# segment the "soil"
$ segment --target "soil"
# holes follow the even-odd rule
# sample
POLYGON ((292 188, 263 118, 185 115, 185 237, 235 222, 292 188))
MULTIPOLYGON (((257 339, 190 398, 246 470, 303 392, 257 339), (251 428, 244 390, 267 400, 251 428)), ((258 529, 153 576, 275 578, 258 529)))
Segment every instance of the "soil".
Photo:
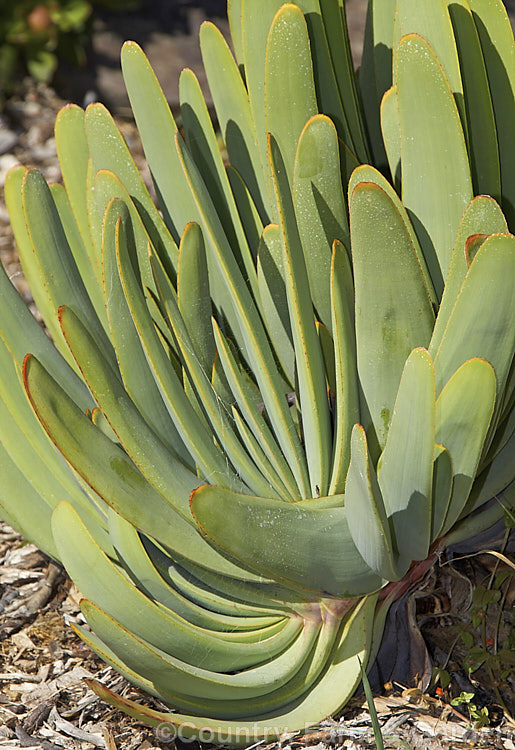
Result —
MULTIPOLYGON (((426 750, 469 747, 515 749, 515 725, 510 718, 513 713, 514 670, 510 667, 508 676, 482 666, 470 675, 464 667, 472 647, 492 653, 492 637, 513 644, 513 585, 504 584, 502 606, 481 610, 476 592, 492 586, 493 575, 503 571, 508 577, 512 569, 490 554, 457 561, 440 560, 441 565, 393 608, 387 629, 388 659, 383 659, 375 673, 375 705, 388 747, 410 747, 426 750), (488 709, 490 725, 476 732, 467 705, 450 706, 451 699, 463 693, 474 693, 473 706, 488 709), (451 680, 449 687, 427 690, 432 665, 445 666, 451 680)), ((0 522, 0 749, 25 747, 82 750, 98 747, 108 750, 148 750, 172 747, 159 741, 153 732, 100 702, 83 683, 85 677, 95 677, 120 694, 157 706, 150 697, 139 693, 100 660, 74 635, 68 624, 80 621, 79 594, 62 570, 6 525, 0 522)), ((198 6, 188 0, 143 0, 138 10, 123 17, 105 12, 95 23, 89 67, 82 71, 62 70, 54 88, 24 79, 0 116, 0 187, 9 168, 19 163, 39 168, 50 183, 61 180, 52 130, 57 112, 69 99, 82 104, 97 98, 109 105, 146 181, 150 181, 138 134, 130 115, 117 62, 122 39, 133 38, 144 46, 173 108, 177 107, 177 78, 182 67, 192 67, 203 82, 196 29, 205 17, 213 18, 227 35, 224 0, 209 0, 198 6)), ((272 747, 361 748, 374 747, 370 715, 362 696, 357 696, 337 721, 325 723, 307 738, 287 737, 272 747)), ((0 259, 21 295, 38 318, 29 289, 21 271, 2 194, 0 198, 0 259)), ((356 63, 363 33, 365 0, 347 0, 356 63)), ((505 3, 515 17, 515 0, 505 3)), ((491 543, 477 550, 493 548, 491 543)))

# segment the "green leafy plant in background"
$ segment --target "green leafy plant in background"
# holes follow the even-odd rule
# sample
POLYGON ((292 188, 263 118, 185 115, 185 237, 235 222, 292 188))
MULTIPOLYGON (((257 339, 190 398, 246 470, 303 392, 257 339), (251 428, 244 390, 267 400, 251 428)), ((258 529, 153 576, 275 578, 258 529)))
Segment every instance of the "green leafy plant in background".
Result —
MULTIPOLYGON (((449 651, 444 666, 434 668, 433 683, 438 682, 445 691, 452 679, 446 668, 450 660, 457 661, 457 656, 453 653, 455 648, 461 642, 467 651, 462 661, 468 675, 478 683, 482 684, 486 676, 495 693, 497 702, 508 716, 512 714, 515 703, 515 696, 511 687, 515 673, 515 659, 514 655, 515 631, 510 593, 514 580, 513 564, 503 553, 495 553, 499 560, 505 564, 505 569, 498 570, 498 561, 486 585, 481 584, 474 589, 470 608, 453 628, 456 633, 456 637, 449 651)), ((506 544, 509 534, 508 529, 505 538, 506 544)))
POLYGON ((88 626, 75 628, 87 644, 134 683, 175 710, 161 712, 129 701, 93 681, 96 693, 136 718, 188 736, 239 746, 309 726, 336 712, 352 694, 378 646, 389 603, 429 568, 448 544, 490 527, 513 505, 513 314, 515 169, 513 144, 515 56, 513 35, 502 3, 483 0, 370 1, 362 68, 354 75, 342 0, 309 0, 283 5, 280 0, 232 0, 228 7, 235 58, 216 26, 206 22, 200 32, 203 59, 228 158, 224 164, 198 80, 188 69, 180 76, 181 133, 142 50, 132 42, 122 49, 122 69, 160 204, 157 210, 109 113, 100 105, 67 107, 57 116, 56 141, 65 186, 47 186, 39 172, 19 167, 8 173, 6 199, 23 267, 55 345, 35 322, 5 275, 1 275, 0 451, 2 516, 64 565, 84 596, 81 607, 88 626))
POLYGON ((475 696, 474 693, 461 692, 459 696, 451 701, 451 706, 466 706, 470 718, 474 723, 474 728, 479 729, 490 724, 488 710, 486 707, 478 708, 473 701, 475 696))
POLYGON ((34 0, 7 0, 2 3, 0 9, 0 89, 5 94, 12 90, 17 77, 24 68, 38 81, 49 82, 55 74, 59 59, 65 59, 74 64, 84 64, 86 60, 84 46, 89 37, 91 14, 94 6, 99 6, 123 10, 134 6, 134 2, 127 2, 121 0, 34 0))

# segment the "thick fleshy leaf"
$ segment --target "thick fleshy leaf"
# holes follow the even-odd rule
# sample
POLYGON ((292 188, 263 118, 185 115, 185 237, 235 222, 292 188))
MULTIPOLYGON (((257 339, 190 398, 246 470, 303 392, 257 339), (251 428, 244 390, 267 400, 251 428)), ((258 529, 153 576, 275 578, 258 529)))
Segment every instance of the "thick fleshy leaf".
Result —
POLYGON ((210 630, 236 632, 248 632, 249 642, 262 637, 262 628, 268 628, 267 632, 272 633, 271 625, 277 633, 286 622, 285 617, 275 613, 261 613, 257 616, 239 615, 226 615, 217 613, 192 601, 177 590, 169 580, 165 581, 149 556, 139 532, 135 527, 110 508, 108 512, 109 531, 121 563, 137 587, 152 598, 188 621, 199 626, 210 630))
MULTIPOLYGON (((72 369, 65 359, 59 352, 33 316, 8 278, 3 267, 0 265, 0 314, 2 321, 0 336, 9 350, 17 369, 21 371, 22 362, 28 350, 40 359, 48 370, 62 385, 73 400, 84 410, 94 406, 93 400, 87 388, 81 379, 72 369)), ((8 386, 5 392, 10 392, 12 386, 8 386)))
POLYGON ((484 359, 473 358, 464 363, 447 382, 436 402, 436 442, 447 449, 452 463, 453 481, 451 498, 441 533, 449 531, 460 515, 468 498, 476 472, 494 408, 496 385, 494 370, 484 359))
POLYGON ((69 304, 86 320, 89 328, 100 343, 108 360, 116 366, 116 362, 111 344, 90 300, 71 251, 51 193, 42 175, 35 170, 29 170, 25 175, 22 187, 22 201, 29 234, 33 236, 32 242, 35 261, 45 285, 52 306, 54 320, 57 316, 58 308, 62 305, 69 304))
POLYGON ((386 165, 386 156, 381 131, 379 112, 380 104, 384 95, 392 85, 393 53, 394 21, 395 16, 396 0, 369 0, 365 32, 362 60, 359 75, 360 90, 369 138, 371 143, 374 163, 379 166, 386 165))
POLYGON ((369 182, 374 183, 385 192, 395 207, 404 224, 406 230, 409 235, 424 281, 427 293, 433 307, 436 310, 438 306, 438 301, 421 247, 409 216, 404 206, 397 193, 385 177, 375 168, 369 165, 361 165, 354 170, 349 179, 348 190, 349 202, 355 187, 361 182, 369 182))
MULTIPOLYGON (((257 141, 259 148, 263 174, 268 180, 267 137, 267 128, 265 122, 265 61, 267 41, 270 28, 275 15, 283 4, 282 0, 264 0, 258 4, 249 0, 242 0, 242 38, 245 73, 245 79, 251 110, 252 118, 255 124, 257 141)), ((270 185, 269 192, 270 207, 272 204, 272 191, 270 185)))
POLYGON ((168 317, 179 352, 188 377, 221 448, 237 471, 240 478, 253 492, 262 494, 266 497, 270 492, 270 486, 241 444, 226 413, 220 407, 217 395, 212 386, 209 378, 195 354, 194 348, 178 307, 175 292, 156 256, 152 258, 154 272, 161 300, 168 317))
POLYGON ((211 328, 211 322, 212 310, 206 261, 205 247, 201 231, 197 224, 188 224, 181 240, 177 277, 177 302, 182 316, 194 346, 197 357, 205 370, 209 372, 212 368, 215 351, 215 345, 211 328))
POLYGON ((515 434, 512 433, 510 438, 499 452, 494 457, 488 465, 476 478, 467 503, 464 510, 464 514, 499 496, 506 488, 513 484, 513 469, 515 457, 515 434))
POLYGON ((56 147, 64 183, 66 190, 81 236, 84 247, 97 278, 100 282, 100 269, 92 250, 86 205, 87 179, 89 152, 84 121, 84 111, 76 105, 70 104, 61 109, 56 119, 55 130, 56 147))
POLYGON ((146 478, 174 508, 179 513, 188 518, 187 505, 189 492, 196 486, 198 480, 195 474, 182 463, 173 450, 165 445, 154 431, 147 423, 127 393, 120 379, 110 368, 98 346, 78 317, 68 307, 60 308, 60 321, 64 335, 87 383, 121 443, 146 478))
MULTIPOLYGON (((271 212, 270 208, 266 170, 259 153, 256 126, 252 116, 248 94, 231 52, 224 38, 218 29, 211 23, 203 23, 200 32, 200 41, 203 60, 218 119, 231 164, 238 172, 245 182, 256 205, 262 220, 266 222, 271 212)), ((264 72, 264 50, 261 64, 264 72)))
POLYGON ((119 272, 129 307, 147 357, 164 402, 184 443, 203 475, 211 481, 222 484, 241 485, 228 465, 225 458, 214 443, 212 436, 193 408, 185 392, 182 384, 159 337, 149 312, 139 280, 136 276, 124 234, 120 231, 117 249, 117 257, 119 272))
POLYGON ((258 282, 260 293, 261 304, 268 334, 284 373, 293 389, 295 382, 295 354, 293 345, 286 290, 284 278, 283 257, 284 253, 282 234, 279 226, 274 224, 266 227, 263 232, 258 252, 257 264, 258 282))
POLYGON ((128 225, 129 213, 125 204, 118 200, 114 200, 108 205, 103 226, 103 242, 102 265, 104 283, 105 304, 109 321, 112 342, 114 346, 122 380, 128 395, 147 423, 169 449, 180 457, 182 463, 194 469, 191 456, 185 447, 168 413, 150 368, 126 299, 119 273, 117 261, 117 245, 125 239, 131 246, 133 263, 137 266, 136 249, 136 238, 132 232, 132 224, 128 225), (124 239, 120 237, 122 223, 125 223, 124 239))
POLYGON ((228 165, 226 169, 228 177, 237 207, 238 211, 252 255, 255 259, 260 238, 264 228, 264 223, 261 218, 253 198, 246 184, 238 171, 232 165, 228 165))
POLYGON ((2 480, 0 491, 0 513, 3 520, 23 534, 25 538, 39 546, 43 551, 54 559, 60 559, 52 535, 50 525, 50 507, 36 490, 32 486, 23 472, 19 470, 6 451, 2 442, 0 446, 0 469, 2 480))
MULTIPOLYGON (((513 283, 515 276, 515 237, 508 235, 492 235, 484 243, 471 264, 453 308, 439 346, 433 354, 438 394, 451 376, 465 361, 474 357, 482 357, 493 366, 497 383, 497 395, 503 394, 512 359, 515 342, 515 330, 513 324, 515 313, 515 297, 513 283)), ((498 401, 496 409, 500 410, 498 401)))
POLYGON ((239 66, 243 65, 242 32, 242 0, 228 0, 227 7, 227 13, 230 29, 231 37, 235 50, 236 59, 239 66))
POLYGON ((218 232, 219 220, 212 206, 210 198, 187 149, 180 138, 175 140, 185 172, 203 218, 204 237, 211 252, 209 254, 224 284, 228 307, 226 313, 233 331, 251 367, 260 389, 266 409, 280 445, 302 491, 307 493, 306 468, 302 448, 286 402, 281 376, 277 370, 258 310, 225 237, 218 232))
POLYGON ((262 629, 262 641, 247 642, 245 633, 237 634, 212 631, 193 625, 167 608, 154 602, 137 589, 119 568, 105 556, 71 507, 66 503, 60 503, 52 515, 52 530, 61 560, 83 595, 94 601, 112 617, 136 635, 169 654, 190 664, 201 664, 205 670, 228 671, 244 669, 282 652, 301 631, 301 622, 290 619, 279 632, 269 635, 266 627, 262 629))
POLYGON ((79 228, 74 216, 67 192, 63 186, 58 184, 51 184, 50 190, 62 224, 69 246, 81 278, 97 315, 105 330, 108 330, 105 305, 102 289, 100 270, 96 265, 96 259, 91 260, 92 246, 90 239, 88 243, 90 249, 89 254, 80 234, 79 228))
POLYGON ((118 696, 97 682, 89 684, 102 699, 140 720, 155 726, 168 722, 173 737, 176 727, 182 727, 186 737, 204 737, 206 732, 210 732, 208 736, 231 746, 246 747, 250 738, 272 742, 284 733, 306 728, 321 721, 329 713, 335 713, 357 686, 361 673, 360 665, 369 647, 372 634, 372 615, 375 605, 375 597, 367 597, 362 600, 346 619, 333 653, 332 664, 323 674, 310 691, 287 707, 264 719, 259 715, 246 721, 239 721, 236 728, 233 721, 210 720, 205 718, 197 719, 189 715, 159 712, 118 696), (335 684, 339 686, 338 690, 333 689, 335 684))
MULTIPOLYGON (((329 48, 331 60, 345 118, 345 129, 339 132, 340 136, 356 154, 360 162, 367 162, 370 158, 369 150, 361 104, 359 98, 350 42, 345 6, 344 2, 332 2, 332 0, 319 0, 325 34, 329 48)), ((338 119, 329 108, 321 92, 321 78, 329 78, 327 69, 322 63, 324 59, 320 52, 321 44, 317 44, 317 37, 313 30, 314 19, 318 19, 318 14, 312 13, 304 2, 300 4, 308 20, 316 64, 315 68, 321 111, 330 116, 338 127, 338 119)))
POLYGON ((350 199, 351 231, 356 301, 356 331, 358 372, 361 390, 361 419, 366 431, 370 451, 375 460, 385 444, 389 424, 405 361, 413 348, 428 345, 434 321, 434 315, 420 268, 408 230, 392 199, 376 183, 359 183, 352 192, 350 199))
MULTIPOLYGON (((91 160, 92 179, 98 170, 109 170, 117 176, 137 207, 146 229, 156 250, 163 259, 167 258, 175 268, 177 260, 177 247, 159 212, 151 198, 124 140, 106 108, 100 104, 93 104, 87 108, 85 118, 86 132, 91 160)), ((140 98, 153 97, 151 106, 147 106, 147 113, 152 112, 152 125, 158 138, 158 147, 163 146, 164 133, 168 133, 169 139, 173 138, 173 129, 170 134, 166 127, 168 123, 156 122, 157 115, 161 115, 161 110, 156 106, 155 99, 157 95, 154 90, 157 85, 153 72, 149 82, 143 75, 142 87, 138 92, 140 98)), ((133 94, 129 84, 130 74, 125 71, 124 61, 126 57, 134 57, 142 68, 149 64, 136 43, 128 42, 122 49, 122 68, 130 98, 133 94)), ((160 164, 167 168, 169 155, 174 153, 168 145, 160 151, 160 164)), ((187 189, 183 185, 175 197, 174 206, 178 205, 179 199, 186 201, 188 197, 187 189)), ((145 137, 146 131, 140 130, 146 149, 151 147, 154 139, 145 137)), ((133 104, 136 120, 141 113, 133 104)), ((156 178, 155 166, 152 162, 151 167, 153 177, 156 178)), ((167 218, 166 207, 162 205, 163 215, 167 218)), ((181 179, 178 174, 175 179, 181 179)), ((190 216, 187 220, 194 218, 190 216)))
MULTIPOLYGON (((189 520, 178 514, 167 500, 154 489, 119 445, 103 434, 82 411, 73 404, 66 394, 34 358, 27 358, 24 370, 26 388, 35 412, 46 431, 67 460, 101 498, 134 525, 178 552, 182 557, 199 561, 203 566, 245 579, 256 580, 256 576, 240 569, 227 561, 207 545, 189 520)), ((199 481, 196 477, 193 486, 198 485, 199 481)))
POLYGON ((359 395, 356 362, 356 347, 354 317, 354 291, 351 265, 347 250, 336 241, 333 246, 333 253, 331 271, 331 291, 332 325, 334 344, 335 381, 335 401, 334 418, 335 424, 333 442, 332 467, 329 494, 337 494, 343 492, 350 458, 350 437, 353 426, 359 422, 359 395))
POLYGON ((152 646, 148 641, 137 637, 98 607, 85 599, 81 607, 88 623, 102 642, 135 672, 147 680, 151 680, 159 691, 169 695, 168 701, 172 702, 175 690, 178 699, 176 708, 182 706, 200 716, 210 715, 210 709, 217 715, 225 718, 235 716, 231 713, 230 704, 237 715, 253 715, 260 709, 266 712, 268 703, 272 709, 276 700, 277 706, 281 705, 281 693, 287 699, 292 682, 304 686, 304 678, 308 668, 302 668, 313 652, 316 639, 321 628, 319 623, 307 621, 299 635, 299 622, 296 633, 290 625, 292 644, 280 655, 264 664, 236 674, 225 674, 212 670, 206 666, 188 663, 152 646), (253 700, 257 703, 257 709, 248 711, 253 700), (300 679, 295 675, 301 671, 300 679))
MULTIPOLYGON (((134 115, 144 146, 145 153, 155 184, 166 225, 176 241, 178 241, 188 221, 198 221, 198 214, 188 185, 184 177, 178 158, 176 150, 171 146, 177 127, 165 97, 154 73, 140 47, 135 42, 126 42, 122 49, 121 56, 122 72, 134 115)), ((134 195, 124 174, 123 179, 130 192, 134 195)), ((152 203, 152 214, 156 210, 152 203)), ((143 204, 146 209, 146 199, 143 204)))
POLYGON ((292 4, 286 4, 277 12, 270 29, 267 42, 265 64, 265 92, 266 130, 276 142, 284 163, 288 183, 292 188, 295 157, 298 141, 302 131, 308 120, 318 112, 312 69, 309 37, 305 17, 299 8, 292 4))
POLYGON ((397 192, 401 193, 401 146, 399 116, 397 94, 397 87, 393 86, 384 94, 381 104, 380 114, 381 118, 381 131, 388 160, 392 181, 395 186, 397 192))
POLYGON ((474 191, 476 195, 490 195, 499 201, 501 193, 501 181, 498 144, 496 126, 486 70, 479 37, 473 18, 468 0, 447 0, 448 8, 453 27, 459 55, 460 69, 463 83, 464 101, 469 133, 469 151, 474 191))
MULTIPOLYGON (((153 564, 167 583, 172 586, 191 601, 213 612, 239 617, 260 617, 272 615, 282 615, 295 611, 286 603, 291 601, 294 594, 291 590, 282 589, 276 584, 243 582, 206 569, 194 564, 185 567, 172 558, 169 552, 145 535, 141 538, 147 553, 153 564), (262 596, 260 602, 250 601, 253 595, 247 596, 248 592, 259 590, 262 596), (280 603, 279 589, 284 601, 280 603)), ((302 597, 297 597, 296 602, 303 602, 302 597)))
POLYGON ((223 371, 241 413, 281 481, 288 490, 292 499, 300 499, 293 475, 263 415, 255 392, 249 379, 245 377, 217 323, 213 319, 213 327, 218 353, 223 371))
POLYGON ((412 219, 437 293, 441 296, 450 261, 452 248, 463 212, 473 195, 469 163, 461 122, 451 88, 433 51, 426 41, 414 33, 402 38, 397 54, 397 91, 401 140, 402 197, 405 206, 412 219))
POLYGON ((378 463, 377 476, 387 514, 393 526, 397 550, 401 558, 409 560, 422 560, 427 557, 431 540, 431 520, 432 476, 435 435, 435 388, 433 362, 425 349, 415 349, 407 359, 402 375, 385 446, 378 463))
POLYGON ((257 572, 294 586, 333 596, 346 597, 374 591, 381 585, 381 579, 369 569, 354 545, 348 525, 342 495, 326 499, 333 507, 320 508, 316 499, 292 504, 241 495, 205 485, 191 496, 192 511, 203 534, 215 545, 231 556, 257 572), (231 521, 230 527, 226 520, 229 516, 231 521))
POLYGON ((448 450, 441 445, 435 444, 435 451, 433 467, 432 521, 431 530, 431 540, 434 541, 438 536, 441 530, 448 511, 452 494, 453 472, 452 461, 448 450))
POLYGON ((447 0, 420 0, 415 4, 407 0, 397 0, 395 23, 394 40, 395 47, 398 52, 398 45, 402 37, 411 34, 416 34, 423 38, 431 48, 438 60, 453 93, 461 116, 464 132, 467 128, 460 64, 453 28, 447 5, 447 0))
MULTIPOLYGON (((87 525, 94 530, 95 537, 99 539, 102 546, 106 548, 105 534, 101 533, 106 527, 104 516, 105 507, 98 497, 83 488, 40 426, 22 390, 15 373, 13 363, 9 361, 9 356, 2 344, 0 348, 0 388, 4 394, 9 393, 9 397, 4 395, 0 400, 0 442, 14 467, 7 462, 6 471, 6 481, 12 491, 13 485, 7 477, 20 473, 26 479, 21 483, 29 485, 26 493, 21 491, 14 493, 12 500, 6 497, 4 503, 14 503, 19 509, 20 520, 30 516, 31 501, 34 501, 39 508, 46 507, 46 513, 50 514, 51 510, 60 500, 65 499, 72 503, 84 519, 88 517, 87 525)), ((28 521, 33 539, 37 539, 37 528, 33 527, 32 521, 28 521)), ((42 536, 48 529, 48 523, 42 523, 42 536)), ((49 543, 45 542, 43 546, 47 548, 49 543)), ((41 521, 41 513, 37 516, 41 521)), ((108 543, 107 548, 113 549, 108 543)))
MULTIPOLYGON (((30 234, 27 226, 22 196, 22 191, 25 177, 29 170, 22 166, 16 166, 9 171, 6 177, 4 191, 6 204, 18 251, 23 273, 29 284, 33 298, 61 355, 73 369, 75 366, 60 332, 51 298, 40 273, 39 267, 35 257, 30 234)), ((23 351, 19 361, 20 364, 27 351, 23 351)))
POLYGON ((270 157, 273 180, 283 238, 283 268, 295 355, 302 426, 312 497, 328 494, 331 433, 330 417, 327 395, 324 362, 315 326, 312 298, 309 285, 308 275, 291 196, 285 167, 275 140, 270 136, 270 157))
POLYGON ((459 226, 457 237, 455 241, 448 274, 429 348, 430 353, 434 356, 440 344, 455 303, 468 270, 466 255, 466 245, 470 237, 480 235, 488 235, 507 232, 506 221, 501 210, 493 198, 486 196, 478 196, 472 200, 465 211, 459 226))
POLYGON ((330 119, 323 115, 318 115, 308 121, 300 136, 295 159, 293 186, 293 202, 308 275, 312 299, 319 318, 331 332, 330 282, 331 250, 334 240, 340 240, 345 246, 349 245, 349 229, 341 178, 338 139, 336 130, 330 119))
POLYGON ((197 684, 200 688, 201 696, 175 692, 175 685, 182 687, 184 682, 194 690, 195 682, 185 666, 173 666, 143 642, 132 637, 100 610, 89 602, 83 601, 82 609, 88 619, 122 655, 116 654, 97 636, 81 628, 74 628, 75 632, 102 658, 122 673, 133 683, 177 709, 201 716, 224 719, 244 719, 260 713, 264 714, 290 704, 304 693, 316 680, 326 666, 328 657, 338 637, 338 625, 335 618, 326 618, 320 627, 310 623, 289 652, 279 657, 265 668, 274 670, 276 687, 260 695, 253 695, 265 688, 265 669, 256 668, 248 675, 238 675, 218 676, 205 670, 197 670, 197 684), (152 669, 152 674, 159 674, 159 691, 152 682, 130 669, 126 662, 134 659, 138 651, 143 662, 143 672, 152 669), (132 655, 127 659, 121 645, 129 635, 132 655), (216 692, 216 698, 201 697, 203 692, 209 692, 216 692), (309 652, 309 647, 318 631, 320 632, 314 646, 309 652), (240 691, 235 697, 230 697, 235 691, 240 691), (210 678, 213 685, 208 685, 210 678))
POLYGON ((203 178, 220 220, 225 234, 243 272, 255 288, 255 269, 252 254, 242 225, 222 158, 212 122, 198 81, 192 71, 186 70, 181 74, 180 87, 181 112, 185 139, 191 154, 203 178))
POLYGON ((385 507, 374 468, 369 459, 365 430, 357 423, 353 428, 350 444, 350 460, 345 489, 345 507, 349 528, 356 547, 367 564, 378 575, 387 580, 398 580, 404 571, 398 569, 398 560, 385 507))
POLYGON ((505 4, 499 0, 468 0, 480 40, 491 94, 497 132, 501 173, 502 206, 512 232, 515 228, 515 151, 513 147, 513 133, 515 129, 515 45, 513 31, 506 10, 505 4))

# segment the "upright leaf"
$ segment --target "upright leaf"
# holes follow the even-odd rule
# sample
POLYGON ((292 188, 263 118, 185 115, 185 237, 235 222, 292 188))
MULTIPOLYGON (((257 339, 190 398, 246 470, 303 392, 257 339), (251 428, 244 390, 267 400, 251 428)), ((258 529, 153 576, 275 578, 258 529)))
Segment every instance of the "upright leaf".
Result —
POLYGON ((355 187, 350 197, 351 232, 356 301, 355 302, 358 376, 361 390, 361 419, 366 431, 371 453, 375 459, 385 444, 389 425, 405 361, 414 348, 428 345, 434 321, 433 311, 409 233, 393 201, 377 184, 364 181, 355 187))
POLYGON ((307 271, 299 235, 285 167, 274 139, 270 135, 270 159, 284 245, 283 267, 295 354, 302 425, 312 496, 326 495, 329 483, 330 421, 323 357, 316 331, 307 271))
POLYGON ((499 201, 501 193, 501 180, 497 132, 488 80, 479 37, 473 18, 468 0, 448 0, 448 6, 458 49, 463 86, 465 109, 468 123, 470 143, 469 150, 474 191, 476 195, 490 195, 499 201))
POLYGON ((383 500, 374 469, 371 464, 367 448, 366 434, 361 425, 356 424, 352 430, 350 463, 346 482, 345 507, 349 528, 354 542, 362 557, 372 570, 382 577, 390 581, 398 579, 402 573, 399 572, 397 557, 383 500))
POLYGON ((293 185, 293 202, 308 275, 312 299, 320 320, 331 330, 331 315, 329 286, 330 282, 331 248, 335 239, 349 246, 349 229, 339 164, 338 138, 335 127, 325 115, 318 115, 308 121, 300 136, 295 161, 293 185))
POLYGON ((473 17, 480 39, 491 94, 497 132, 501 173, 502 206, 512 232, 515 227, 515 151, 513 147, 513 133, 515 129, 515 47, 513 32, 506 10, 505 4, 499 0, 469 0, 473 17))
POLYGON ((496 386, 494 370, 485 360, 475 358, 467 361, 457 370, 444 387, 436 402, 436 442, 444 446, 448 452, 452 463, 453 480, 451 496, 441 533, 449 531, 456 522, 466 504, 476 472, 494 407, 496 386))
POLYGON ((407 359, 399 386, 385 447, 378 462, 377 476, 387 514, 393 526, 398 553, 409 560, 422 560, 427 557, 431 540, 432 514, 431 504, 433 459, 435 436, 435 389, 433 364, 426 350, 416 348, 407 359))
POLYGON ((311 59, 310 44, 305 18, 300 9, 292 4, 286 4, 275 15, 268 37, 265 62, 265 95, 266 131, 274 137, 283 160, 289 185, 292 189, 295 157, 298 141, 302 131, 308 120, 318 112, 311 59))
POLYGON ((402 196, 404 204, 413 221, 437 294, 441 297, 450 262, 452 248, 463 212, 472 197, 472 185, 467 151, 460 118, 449 84, 433 51, 425 40, 413 33, 402 39, 397 54, 397 88, 401 143, 402 196))

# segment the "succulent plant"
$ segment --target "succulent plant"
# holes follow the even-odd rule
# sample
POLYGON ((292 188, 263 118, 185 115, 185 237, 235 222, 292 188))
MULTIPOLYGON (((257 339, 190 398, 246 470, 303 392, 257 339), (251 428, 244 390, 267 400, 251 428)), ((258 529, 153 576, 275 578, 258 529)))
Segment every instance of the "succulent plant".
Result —
POLYGON ((306 0, 284 5, 278 0, 232 0, 228 7, 235 58, 216 26, 206 22, 200 32, 203 59, 227 156, 225 162, 195 74, 185 69, 180 80, 180 131, 144 54, 134 42, 122 48, 123 74, 155 186, 157 209, 109 113, 100 104, 62 109, 56 124, 56 141, 64 184, 47 186, 40 173, 20 167, 9 172, 6 199, 24 270, 51 337, 40 328, 4 274, 0 274, 1 511, 4 518, 64 565, 84 597, 81 606, 87 625, 74 627, 85 642, 127 678, 174 709, 163 713, 112 694, 98 682, 91 685, 100 696, 133 716, 188 736, 242 745, 309 726, 336 712, 353 692, 377 644, 397 582, 416 578, 450 542, 493 525, 513 503, 514 236, 514 64, 514 40, 502 2, 481 0, 370 0, 361 73, 354 74, 342 0, 306 0))

